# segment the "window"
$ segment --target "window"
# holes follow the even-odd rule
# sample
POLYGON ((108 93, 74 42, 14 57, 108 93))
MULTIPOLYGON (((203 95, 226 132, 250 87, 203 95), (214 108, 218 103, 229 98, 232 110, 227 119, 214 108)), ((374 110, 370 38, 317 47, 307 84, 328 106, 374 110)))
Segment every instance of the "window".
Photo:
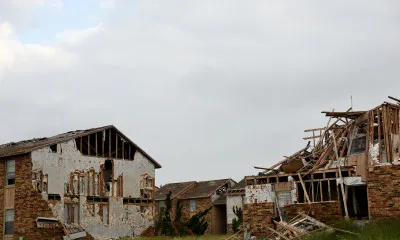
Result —
POLYGON ((15 160, 7 160, 6 165, 6 184, 9 185, 14 185, 15 183, 15 160))
POLYGON ((8 209, 6 210, 5 225, 5 235, 12 235, 14 232, 14 209, 8 209))
POLYGON ((108 205, 102 205, 103 210, 102 213, 103 216, 102 217, 103 224, 108 224, 108 205))
POLYGON ((190 212, 195 212, 196 210, 196 200, 190 200, 190 212))
POLYGON ((164 201, 160 201, 159 204, 159 209, 160 215, 164 212, 165 206, 165 202, 164 201))

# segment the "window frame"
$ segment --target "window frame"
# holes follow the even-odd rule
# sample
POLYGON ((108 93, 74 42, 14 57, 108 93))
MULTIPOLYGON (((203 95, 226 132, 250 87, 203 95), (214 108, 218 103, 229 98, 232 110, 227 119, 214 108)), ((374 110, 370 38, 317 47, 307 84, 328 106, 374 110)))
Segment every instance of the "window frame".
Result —
POLYGON ((197 207, 197 203, 195 199, 191 199, 193 200, 190 200, 189 205, 190 212, 196 212, 197 207))
POLYGON ((11 160, 6 160, 6 170, 5 179, 6 177, 5 181, 5 185, 8 186, 14 186, 15 184, 15 165, 16 161, 13 159, 9 159, 11 160), (13 173, 13 183, 11 184, 9 184, 9 179, 8 177, 10 173, 13 173), (9 173, 9 168, 8 168, 10 164, 9 163, 9 162, 13 162, 13 171, 10 171, 9 173))
POLYGON ((15 215, 15 213, 14 209, 5 209, 4 226, 4 235, 7 236, 12 236, 14 233, 15 215), (7 221, 7 212, 10 212, 8 211, 12 211, 13 214, 12 215, 12 232, 7 232, 7 222, 11 222, 11 221, 7 221))

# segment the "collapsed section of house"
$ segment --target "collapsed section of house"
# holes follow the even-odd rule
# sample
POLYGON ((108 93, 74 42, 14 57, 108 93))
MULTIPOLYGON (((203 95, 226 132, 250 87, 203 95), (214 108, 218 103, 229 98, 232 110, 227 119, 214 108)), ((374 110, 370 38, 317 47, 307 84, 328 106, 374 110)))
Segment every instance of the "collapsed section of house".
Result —
POLYGON ((303 138, 311 141, 303 148, 269 168, 256 168, 264 170, 256 176, 247 176, 243 208, 243 225, 250 227, 254 235, 267 235, 275 220, 280 219, 287 221, 302 213, 326 223, 336 221, 343 218, 364 219, 376 219, 396 217, 400 217, 400 163, 399 158, 400 136, 400 100, 393 98, 397 103, 386 102, 368 111, 354 111, 350 110, 343 112, 323 112, 329 119, 326 127, 304 130, 313 136, 303 138))
POLYGON ((138 236, 154 223, 155 175, 155 169, 162 167, 145 152, 113 126, 70 132, 51 137, 6 144, 0 146, 0 171, 6 181, 1 181, 0 201, 5 201, 4 209, 6 216, 0 215, 0 232, 3 239, 13 239, 17 237, 52 239, 57 236, 64 236, 70 239, 107 239, 138 236))

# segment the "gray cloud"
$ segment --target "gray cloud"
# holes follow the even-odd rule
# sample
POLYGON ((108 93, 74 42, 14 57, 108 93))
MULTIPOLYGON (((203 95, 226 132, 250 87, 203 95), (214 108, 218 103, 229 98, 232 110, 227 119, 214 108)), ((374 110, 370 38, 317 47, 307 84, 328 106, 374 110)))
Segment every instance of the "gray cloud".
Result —
POLYGON ((268 167, 306 144, 303 129, 325 126, 327 120, 319 113, 323 110, 346 110, 353 94, 355 109, 366 109, 379 104, 389 95, 395 95, 399 86, 400 41, 399 10, 397 1, 338 1, 327 3, 312 0, 306 3, 257 1, 251 3, 203 1, 197 3, 185 2, 115 1, 114 8, 110 9, 101 29, 75 41, 56 43, 53 47, 63 52, 44 62, 33 57, 24 62, 17 62, 0 83, 0 106, 5 116, 1 129, 3 142, 110 124, 115 124, 164 166, 158 173, 158 184, 177 181, 232 177, 238 180, 245 175, 257 173, 251 166, 257 165, 268 167), (73 56, 73 61, 64 59, 73 56))

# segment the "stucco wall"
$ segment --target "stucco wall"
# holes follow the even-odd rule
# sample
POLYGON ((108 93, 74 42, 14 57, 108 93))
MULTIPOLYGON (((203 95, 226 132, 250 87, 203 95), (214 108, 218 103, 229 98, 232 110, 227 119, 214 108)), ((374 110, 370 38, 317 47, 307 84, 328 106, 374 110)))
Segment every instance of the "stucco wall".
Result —
MULTIPOLYGON (((71 173, 77 171, 82 171, 87 172, 92 169, 99 174, 101 165, 105 163, 106 158, 82 155, 76 147, 75 141, 73 140, 64 143, 58 144, 57 152, 52 152, 50 146, 31 152, 32 164, 32 171, 41 170, 44 174, 48 174, 48 193, 53 194, 59 194, 62 201, 49 203, 54 215, 62 222, 64 219, 64 184, 69 182, 71 173)), ((92 215, 87 208, 86 197, 81 193, 78 199, 74 201, 79 202, 80 210, 80 225, 96 239, 108 239, 127 236, 136 236, 153 224, 154 216, 153 217, 154 210, 152 205, 142 212, 139 206, 131 205, 124 205, 122 197, 108 197, 109 207, 109 224, 102 223, 100 214, 92 215)), ((147 174, 155 179, 155 169, 153 163, 143 156, 140 152, 136 152, 133 160, 126 160, 118 159, 114 160, 114 180, 123 175, 123 197, 139 198, 140 198, 140 178, 141 174, 147 174)), ((47 192, 42 197, 47 200, 47 192)), ((96 213, 99 213, 99 207, 96 207, 96 213)))
POLYGON ((274 202, 275 198, 275 194, 272 190, 272 185, 270 184, 262 184, 258 185, 252 185, 246 186, 245 190, 245 194, 244 203, 246 204, 257 203, 274 202))
POLYGON ((227 199, 227 205, 226 203, 227 211, 227 224, 232 224, 232 220, 237 217, 236 216, 233 211, 233 207, 238 207, 243 209, 243 197, 241 196, 229 196, 228 194, 227 199))

